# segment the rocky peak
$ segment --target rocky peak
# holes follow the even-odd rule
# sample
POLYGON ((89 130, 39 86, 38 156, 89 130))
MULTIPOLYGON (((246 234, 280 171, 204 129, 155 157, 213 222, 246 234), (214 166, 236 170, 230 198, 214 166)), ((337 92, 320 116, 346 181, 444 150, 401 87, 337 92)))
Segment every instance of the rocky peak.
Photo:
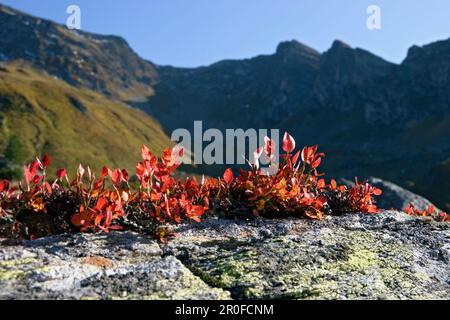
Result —
POLYGON ((314 49, 294 39, 295 40, 281 42, 277 47, 276 52, 278 54, 300 53, 302 53, 306 52, 312 55, 319 55, 320 57, 320 53, 314 49))
POLYGON ((334 81, 344 82, 344 83, 352 79, 360 84, 364 81, 369 81, 385 75, 391 70, 392 64, 369 52, 358 48, 353 48, 341 40, 335 40, 330 49, 323 54, 321 60, 321 72, 327 76, 334 78, 334 81))
POLYGON ((413 88, 412 94, 408 94, 408 103, 420 112, 443 112, 447 113, 449 109, 450 93, 450 39, 439 41, 423 46, 414 46, 409 49, 408 54, 406 58, 401 65, 404 84, 413 88))
POLYGON ((320 58, 320 53, 314 49, 303 44, 296 40, 292 40, 290 41, 285 41, 280 43, 277 47, 275 56, 280 57, 286 61, 289 61, 294 59, 298 60, 313 61, 318 61, 320 58))
POLYGON ((435 42, 424 46, 420 46, 414 45, 408 50, 407 56, 403 63, 405 65, 415 64, 423 62, 423 60, 438 59, 441 61, 450 61, 450 37, 449 39, 435 42))
POLYGON ((332 45, 330 50, 341 50, 352 49, 351 46, 341 40, 337 39, 333 41, 332 45))

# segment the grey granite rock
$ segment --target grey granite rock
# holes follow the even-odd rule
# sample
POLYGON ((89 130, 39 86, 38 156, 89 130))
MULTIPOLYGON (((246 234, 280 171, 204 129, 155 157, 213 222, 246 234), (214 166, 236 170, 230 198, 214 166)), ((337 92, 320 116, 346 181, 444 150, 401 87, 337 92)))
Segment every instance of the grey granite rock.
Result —
POLYGON ((217 288, 212 288, 194 275, 174 256, 163 257, 161 248, 154 240, 130 232, 97 235, 87 234, 62 235, 34 241, 19 242, 3 241, 0 247, 0 298, 5 299, 229 299, 229 293, 217 288))
POLYGON ((0 299, 36 298, 65 299, 258 299, 274 298, 295 299, 450 299, 450 293, 450 239, 449 224, 432 222, 394 211, 386 211, 376 215, 354 214, 328 218, 323 221, 291 220, 266 220, 240 221, 209 219, 200 224, 183 224, 176 228, 177 237, 167 244, 159 244, 149 238, 129 232, 91 235, 87 234, 63 235, 32 241, 18 241, 2 240, 0 247, 0 299))
POLYGON ((402 210, 406 208, 410 203, 414 204, 416 207, 422 210, 427 208, 431 205, 437 207, 427 199, 421 196, 399 186, 391 182, 376 178, 373 177, 369 179, 369 183, 383 190, 383 194, 377 202, 379 207, 382 208, 389 209, 393 208, 398 210, 402 210))

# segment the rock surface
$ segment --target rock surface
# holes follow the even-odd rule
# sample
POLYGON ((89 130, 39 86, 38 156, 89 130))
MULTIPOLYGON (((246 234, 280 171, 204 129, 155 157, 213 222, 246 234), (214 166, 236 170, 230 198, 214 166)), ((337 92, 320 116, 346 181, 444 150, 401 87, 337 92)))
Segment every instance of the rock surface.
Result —
POLYGON ((285 299, 450 299, 449 275, 450 237, 449 225, 411 217, 399 212, 386 211, 376 215, 354 214, 337 217, 330 217, 323 221, 289 220, 257 220, 249 222, 211 219, 199 224, 180 225, 177 229, 177 237, 167 244, 160 244, 149 238, 129 232, 104 234, 85 234, 63 235, 32 241, 20 241, 2 240, 0 247, 0 299, 38 298, 63 299, 264 299, 280 298, 285 299))
POLYGON ((437 208, 436 206, 427 199, 421 196, 403 188, 391 182, 387 181, 377 178, 372 177, 367 180, 370 184, 383 190, 383 194, 379 198, 377 201, 377 206, 381 208, 389 209, 393 209, 404 210, 411 202, 417 208, 421 210, 427 209, 431 205, 437 208))

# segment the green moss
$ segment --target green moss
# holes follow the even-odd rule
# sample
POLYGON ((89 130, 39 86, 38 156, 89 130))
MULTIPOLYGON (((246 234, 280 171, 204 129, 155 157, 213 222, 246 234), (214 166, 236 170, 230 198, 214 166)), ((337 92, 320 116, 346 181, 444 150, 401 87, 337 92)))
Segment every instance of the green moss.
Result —
POLYGON ((23 270, 29 265, 31 265, 37 261, 35 258, 25 258, 23 259, 16 259, 4 261, 0 261, 0 280, 15 280, 24 278, 31 270, 23 270))
POLYGON ((270 242, 263 242, 228 250, 219 248, 212 259, 201 259, 193 262, 196 268, 201 271, 200 277, 214 286, 230 290, 236 298, 271 298, 275 297, 283 299, 332 299, 369 297, 376 299, 386 299, 428 297, 427 293, 416 288, 425 288, 430 280, 426 274, 414 271, 409 267, 415 265, 414 247, 390 238, 379 239, 376 232, 352 231, 342 229, 332 233, 324 233, 319 235, 321 246, 311 246, 306 243, 286 238, 282 241, 273 238, 270 242))
POLYGON ((365 249, 361 250, 358 250, 352 253, 349 257, 347 266, 351 269, 363 270, 373 265, 376 265, 378 261, 377 256, 377 254, 369 250, 365 249))
POLYGON ((26 276, 26 272, 19 270, 0 270, 0 280, 15 280, 23 278, 26 276))
POLYGON ((28 264, 35 262, 37 260, 34 258, 23 258, 25 259, 8 260, 4 261, 0 261, 0 268, 6 268, 11 267, 28 264))

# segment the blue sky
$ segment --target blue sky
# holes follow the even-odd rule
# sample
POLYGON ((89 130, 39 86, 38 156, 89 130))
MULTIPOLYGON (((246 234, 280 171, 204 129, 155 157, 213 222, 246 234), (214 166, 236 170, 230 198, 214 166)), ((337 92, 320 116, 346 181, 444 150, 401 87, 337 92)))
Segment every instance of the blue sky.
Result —
POLYGON ((112 0, 0 0, 0 3, 5 4, 32 14, 62 23, 67 20, 66 7, 71 4, 79 4, 82 14, 82 30, 105 34, 116 34, 124 37, 141 56, 159 64, 190 67, 209 64, 222 59, 235 59, 252 57, 259 54, 269 54, 274 52, 277 45, 280 41, 296 39, 320 51, 327 51, 334 39, 340 39, 355 47, 364 48, 392 62, 401 62, 412 44, 420 45, 450 37, 450 0, 442 0, 269 0, 112 0), (366 28, 367 15, 366 10, 371 3, 381 7, 382 29, 371 31, 366 28))

